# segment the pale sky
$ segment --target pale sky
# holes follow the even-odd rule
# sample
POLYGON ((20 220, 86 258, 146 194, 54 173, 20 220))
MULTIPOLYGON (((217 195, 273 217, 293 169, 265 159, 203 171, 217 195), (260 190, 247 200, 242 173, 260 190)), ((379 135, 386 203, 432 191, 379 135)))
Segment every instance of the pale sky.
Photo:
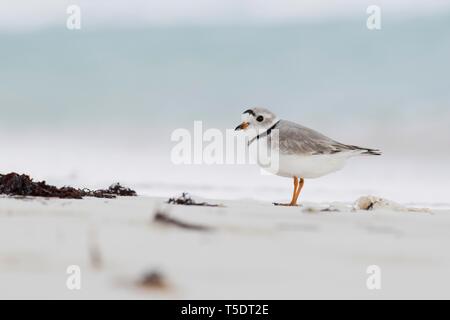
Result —
POLYGON ((326 19, 332 17, 365 15, 365 9, 370 5, 379 5, 384 12, 400 16, 431 14, 442 12, 450 12, 450 0, 444 0, 157 0, 41 0, 37 1, 23 0, 0 0, 0 30, 10 30, 31 29, 55 25, 64 24, 67 17, 66 10, 68 5, 75 4, 80 6, 84 22, 90 25, 139 24, 155 25, 193 23, 205 24, 224 23, 266 23, 296 20, 326 19))

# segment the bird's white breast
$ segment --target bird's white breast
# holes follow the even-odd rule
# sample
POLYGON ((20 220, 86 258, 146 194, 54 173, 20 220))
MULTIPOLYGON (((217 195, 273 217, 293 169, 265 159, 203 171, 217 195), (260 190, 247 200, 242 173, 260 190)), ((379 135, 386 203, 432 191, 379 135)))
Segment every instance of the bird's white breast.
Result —
POLYGON ((346 157, 335 155, 286 155, 280 154, 279 159, 279 167, 277 171, 276 170, 270 171, 274 174, 287 177, 297 176, 303 178, 316 178, 339 170, 343 168, 348 157, 346 157))
POLYGON ((317 178, 339 170, 343 168, 348 158, 355 154, 352 152, 342 152, 334 154, 314 155, 307 155, 285 154, 281 153, 277 149, 269 151, 270 146, 267 145, 267 140, 263 138, 254 143, 250 148, 252 157, 256 160, 259 165, 267 171, 273 174, 286 177, 317 178))

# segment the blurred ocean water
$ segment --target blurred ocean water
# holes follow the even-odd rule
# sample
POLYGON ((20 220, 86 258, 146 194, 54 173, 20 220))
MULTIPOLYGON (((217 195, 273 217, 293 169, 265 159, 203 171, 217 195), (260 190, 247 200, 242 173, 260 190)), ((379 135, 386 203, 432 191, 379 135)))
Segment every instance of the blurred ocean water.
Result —
MULTIPOLYGON (((0 142, 2 151, 0 171, 21 171, 57 183, 101 184, 115 178, 139 185, 151 194, 159 194, 157 190, 177 190, 196 183, 200 194, 218 181, 223 181, 230 190, 213 193, 219 197, 237 186, 235 177, 250 172, 242 169, 202 168, 173 168, 170 162, 171 132, 178 127, 192 129, 194 120, 204 120, 204 127, 232 128, 239 122, 242 111, 253 105, 266 106, 282 116, 314 128, 343 142, 381 148, 386 154, 383 162, 370 160, 343 175, 351 185, 372 176, 374 193, 385 184, 377 180, 380 172, 399 183, 390 182, 395 190, 388 194, 404 199, 396 192, 422 177, 438 191, 430 194, 412 193, 418 201, 444 202, 447 196, 442 191, 450 177, 448 163, 450 156, 450 13, 437 16, 398 20, 384 19, 381 31, 368 31, 364 19, 344 20, 340 19, 317 23, 295 23, 280 25, 189 26, 86 29, 75 31, 53 28, 22 32, 0 32, 0 142)), ((273 184, 275 180, 259 178, 248 184, 248 191, 235 194, 252 196, 254 188, 273 184)), ((282 179, 277 187, 288 190, 291 182, 282 179)), ((319 184, 316 199, 323 199, 319 184)))

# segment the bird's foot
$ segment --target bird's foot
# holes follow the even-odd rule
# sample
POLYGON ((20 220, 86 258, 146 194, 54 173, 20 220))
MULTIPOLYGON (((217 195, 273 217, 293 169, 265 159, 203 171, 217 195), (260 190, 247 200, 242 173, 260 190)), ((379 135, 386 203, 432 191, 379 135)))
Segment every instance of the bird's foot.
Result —
POLYGON ((274 201, 273 205, 278 206, 290 206, 294 207, 295 206, 299 206, 298 204, 288 203, 275 203, 274 201))

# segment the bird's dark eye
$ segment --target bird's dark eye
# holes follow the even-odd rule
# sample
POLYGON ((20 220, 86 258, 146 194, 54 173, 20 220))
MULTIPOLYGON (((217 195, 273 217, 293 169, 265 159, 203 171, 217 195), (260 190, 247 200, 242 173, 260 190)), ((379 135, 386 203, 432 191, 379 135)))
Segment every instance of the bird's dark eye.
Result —
POLYGON ((262 122, 264 119, 264 117, 260 115, 261 116, 259 116, 255 119, 259 122, 262 122))

